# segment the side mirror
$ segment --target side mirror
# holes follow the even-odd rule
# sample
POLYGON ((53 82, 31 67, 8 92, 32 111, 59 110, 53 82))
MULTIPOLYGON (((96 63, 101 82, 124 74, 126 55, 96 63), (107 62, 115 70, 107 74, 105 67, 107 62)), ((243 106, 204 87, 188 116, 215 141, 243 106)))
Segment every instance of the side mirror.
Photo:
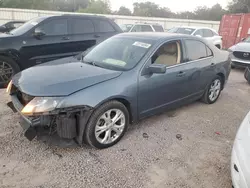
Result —
POLYGON ((34 37, 40 39, 42 39, 40 38, 46 35, 40 28, 36 28, 33 34, 34 37))
POLYGON ((166 65, 160 64, 153 64, 148 67, 148 71, 151 73, 159 74, 163 74, 166 73, 166 65))
POLYGON ((203 37, 200 35, 194 35, 201 38, 203 37))

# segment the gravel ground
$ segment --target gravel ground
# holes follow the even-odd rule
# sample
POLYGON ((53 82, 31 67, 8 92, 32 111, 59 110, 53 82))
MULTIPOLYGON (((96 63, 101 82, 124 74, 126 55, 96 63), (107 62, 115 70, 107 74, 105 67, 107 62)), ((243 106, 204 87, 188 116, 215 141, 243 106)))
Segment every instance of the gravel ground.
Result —
POLYGON ((39 141, 30 142, 23 137, 21 128, 18 123, 18 115, 14 113, 4 105, 9 99, 4 90, 0 90, 0 188, 15 187, 36 188, 71 187, 112 187, 116 188, 123 187, 139 188, 141 187, 150 188, 154 187, 161 188, 171 187, 176 188, 180 187, 184 188, 199 187, 216 188, 220 187, 231 188, 230 163, 231 149, 236 132, 243 118, 250 108, 249 96, 250 92, 250 87, 244 79, 242 70, 233 70, 228 83, 220 98, 215 105, 206 105, 199 102, 143 120, 138 124, 131 126, 127 134, 117 145, 105 150, 96 150, 84 147, 80 148, 64 149, 48 145, 39 141), (177 134, 181 135, 180 139, 175 138, 177 134))

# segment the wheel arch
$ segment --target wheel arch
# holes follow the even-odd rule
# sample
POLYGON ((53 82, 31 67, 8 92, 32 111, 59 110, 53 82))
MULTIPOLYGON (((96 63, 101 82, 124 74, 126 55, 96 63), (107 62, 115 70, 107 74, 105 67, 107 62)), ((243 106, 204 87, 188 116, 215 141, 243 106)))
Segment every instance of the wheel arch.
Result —
POLYGON ((133 111, 131 105, 131 103, 127 98, 119 96, 115 96, 117 97, 113 97, 105 100, 99 103, 95 108, 96 109, 100 106, 110 101, 117 101, 123 104, 127 109, 129 113, 129 122, 131 123, 136 119, 134 119, 135 117, 133 115, 133 111))
POLYGON ((18 53, 19 52, 13 49, 8 49, 10 50, 0 51, 0 58, 1 56, 4 57, 9 58, 16 62, 16 64, 20 67, 18 68, 22 69, 22 67, 19 62, 20 58, 20 54, 18 53))
POLYGON ((222 89, 224 89, 225 81, 225 75, 221 72, 217 73, 217 75, 221 77, 222 81, 221 79, 222 83, 222 89))

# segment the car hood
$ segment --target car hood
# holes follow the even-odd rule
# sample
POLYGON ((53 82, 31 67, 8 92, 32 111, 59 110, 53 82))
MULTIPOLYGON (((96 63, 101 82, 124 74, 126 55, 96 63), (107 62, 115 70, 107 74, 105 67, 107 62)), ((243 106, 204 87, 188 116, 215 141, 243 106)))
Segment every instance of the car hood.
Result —
POLYGON ((60 62, 62 63, 57 63, 61 60, 54 61, 53 63, 48 63, 30 68, 23 71, 14 76, 12 80, 13 84, 21 91, 29 95, 34 96, 66 96, 83 89, 94 85, 114 78, 119 76, 122 72, 118 71, 110 70, 90 65, 80 62, 76 62, 64 63, 69 58, 66 58, 60 62))
POLYGON ((249 52, 250 52, 250 43, 246 42, 242 42, 240 43, 239 43, 232 47, 230 48, 234 51, 249 52))

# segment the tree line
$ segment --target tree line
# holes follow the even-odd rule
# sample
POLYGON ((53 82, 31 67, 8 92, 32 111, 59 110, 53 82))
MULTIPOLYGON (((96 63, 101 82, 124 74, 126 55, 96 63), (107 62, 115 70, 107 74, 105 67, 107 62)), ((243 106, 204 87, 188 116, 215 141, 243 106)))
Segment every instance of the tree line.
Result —
POLYGON ((216 4, 210 8, 205 6, 199 6, 193 11, 185 11, 176 13, 171 11, 168 7, 162 7, 150 1, 141 3, 137 2, 133 4, 133 11, 124 6, 120 7, 118 11, 112 11, 111 6, 109 0, 0 0, 0 7, 5 8, 19 8, 28 9, 51 10, 59 11, 76 12, 90 13, 103 14, 114 14, 118 15, 139 16, 153 17, 172 18, 187 19, 210 20, 219 21, 224 14, 239 13, 250 13, 250 0, 232 0, 224 10, 220 4, 216 4))

